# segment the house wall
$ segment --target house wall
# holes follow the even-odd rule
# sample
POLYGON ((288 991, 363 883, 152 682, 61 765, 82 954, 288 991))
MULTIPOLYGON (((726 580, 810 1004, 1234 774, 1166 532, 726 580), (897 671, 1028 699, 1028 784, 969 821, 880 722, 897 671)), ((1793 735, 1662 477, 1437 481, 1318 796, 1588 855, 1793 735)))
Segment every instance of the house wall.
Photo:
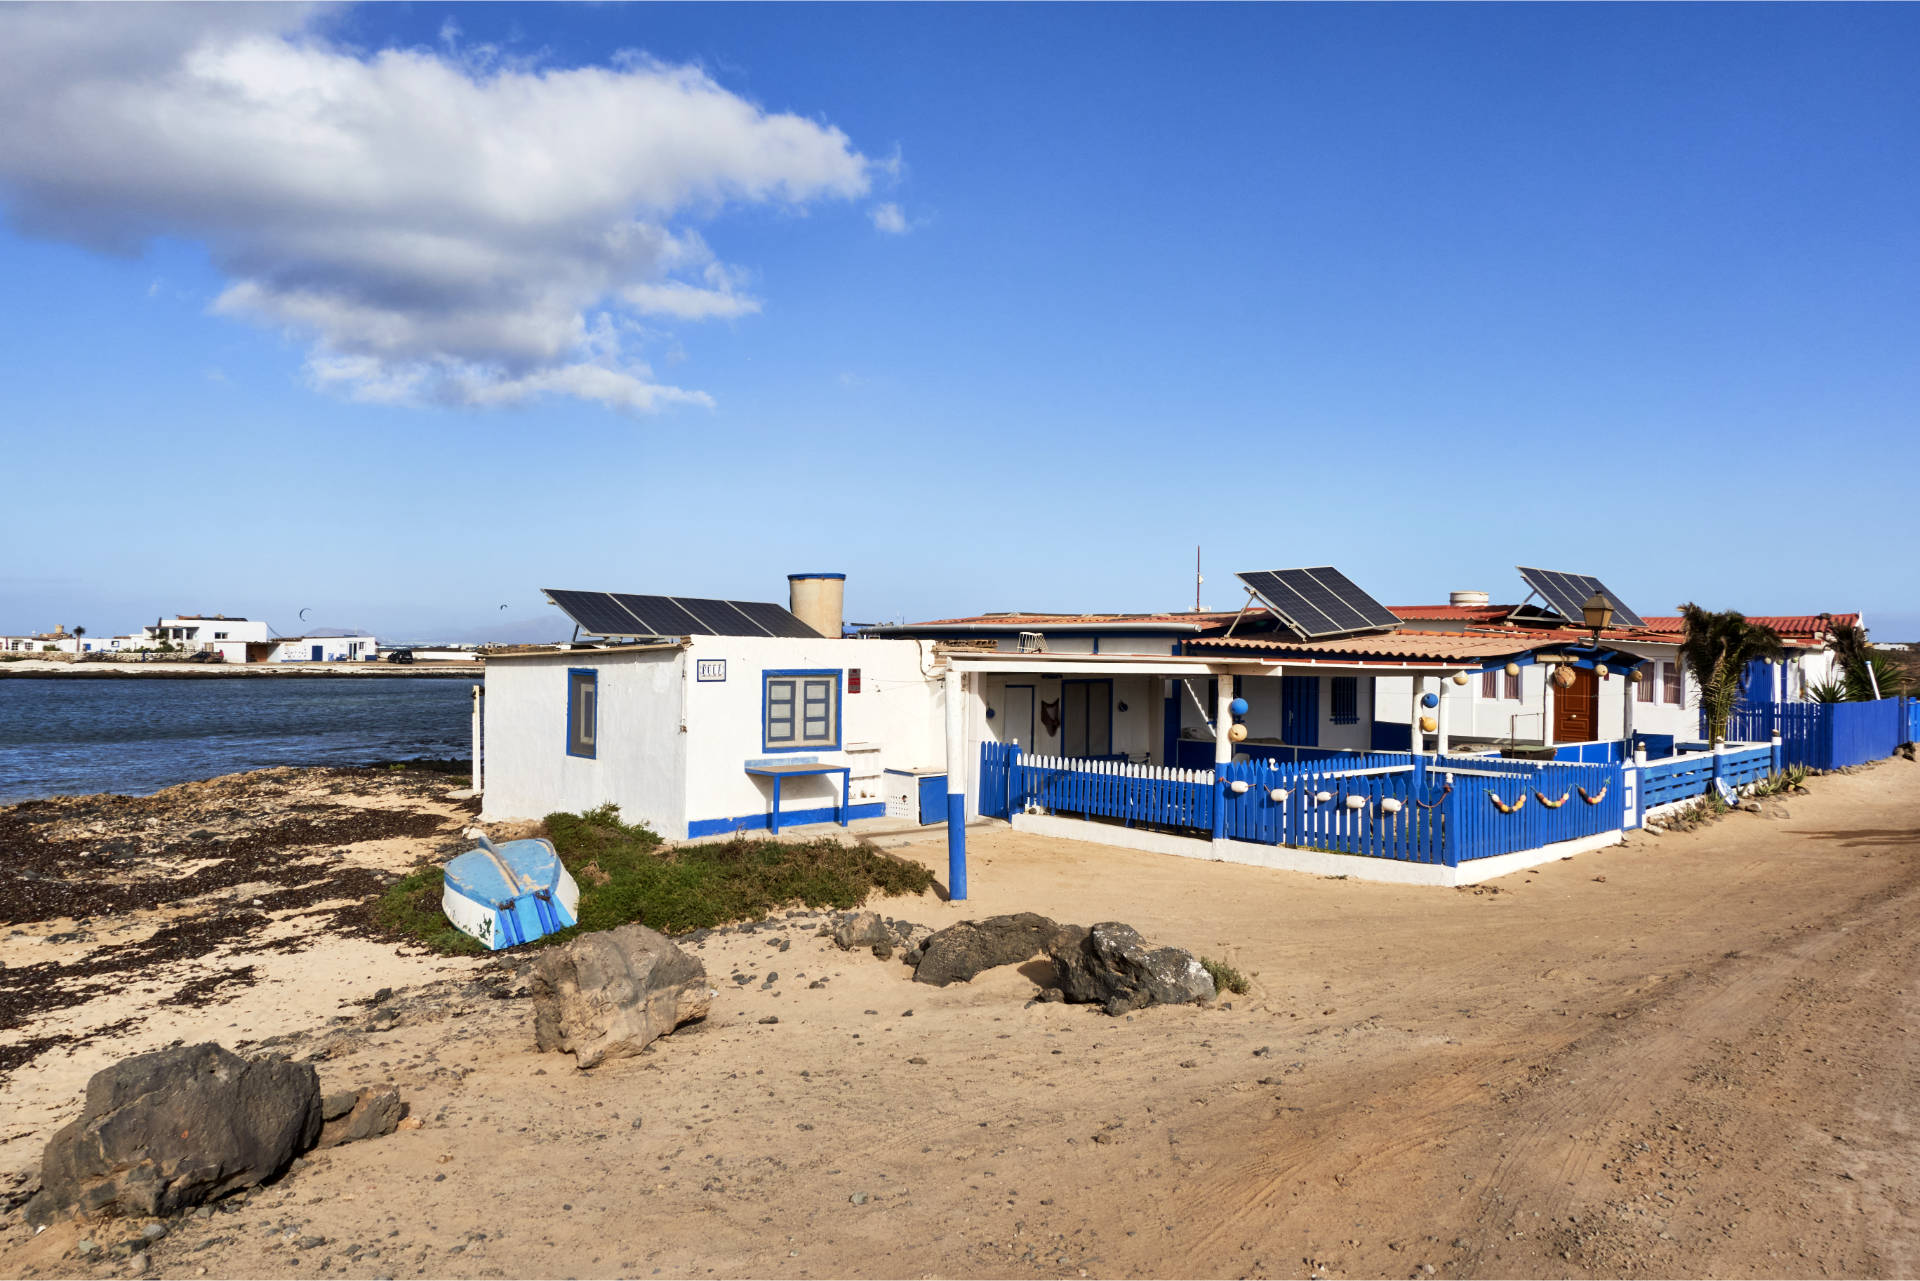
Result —
MULTIPOLYGON (((747 761, 810 757, 823 764, 845 764, 851 768, 853 817, 879 816, 884 810, 881 775, 885 769, 944 768, 944 667, 933 667, 932 643, 912 640, 692 637, 684 671, 686 718, 686 794, 684 820, 672 833, 685 836, 764 827, 771 803, 772 780, 744 773, 747 761), (768 671, 829 669, 839 673, 841 694, 840 746, 836 749, 807 747, 790 753, 769 751, 763 739, 764 677, 768 671), (704 660, 725 662, 725 680, 699 680, 698 664, 704 660), (856 668, 861 672, 861 693, 847 693, 847 672, 856 668)), ((841 779, 836 775, 784 779, 781 800, 782 814, 828 809, 839 802, 841 779)), ((979 742, 980 728, 975 725, 970 741, 979 742)))
MULTIPOLYGON (((378 652, 377 640, 371 636, 351 636, 347 637, 315 637, 289 638, 276 642, 266 661, 279 663, 312 661, 313 646, 322 646, 322 661, 355 661, 378 652)), ((245 662, 245 646, 240 645, 237 653, 230 655, 228 661, 245 662)))
POLYGON ((1123 753, 1137 760, 1159 762, 1163 698, 1161 677, 1127 674, 1105 677, 1077 674, 1064 677, 1057 674, 981 674, 972 678, 979 686, 969 695, 975 705, 970 730, 972 741, 1018 742, 1024 752, 1046 755, 1062 754, 1063 717, 1058 728, 1048 729, 1043 705, 1061 703, 1064 680, 1111 680, 1109 699, 1112 753, 1123 753), (1026 716, 1027 696, 1019 690, 1031 688, 1032 716, 1026 716))
POLYGON ((483 732, 485 779, 482 820, 537 819, 554 812, 579 812, 612 803, 627 822, 643 822, 666 837, 685 835, 687 765, 682 713, 684 650, 654 649, 630 652, 560 652, 488 662, 486 671, 483 732), (590 759, 567 754, 568 669, 589 667, 597 673, 596 755, 590 759))

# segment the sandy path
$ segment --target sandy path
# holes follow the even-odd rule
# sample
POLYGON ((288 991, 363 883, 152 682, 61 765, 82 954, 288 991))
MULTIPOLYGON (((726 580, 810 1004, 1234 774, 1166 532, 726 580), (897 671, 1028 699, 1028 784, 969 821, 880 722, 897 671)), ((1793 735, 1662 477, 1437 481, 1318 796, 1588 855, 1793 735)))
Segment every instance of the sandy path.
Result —
MULTIPOLYGON (((396 1016, 361 1015, 314 1046, 325 1086, 396 1080, 426 1127, 328 1153, 237 1207, 183 1223, 152 1254, 160 1273, 269 1276, 922 1275, 1910 1275, 1920 1268, 1920 1145, 1914 1140, 1916 969, 1920 956, 1920 767, 1901 761, 1819 780, 1780 822, 1740 813, 1696 833, 1646 838, 1469 891, 1391 887, 1164 858, 984 829, 972 840, 974 901, 961 907, 924 899, 876 906, 930 924, 1024 908, 1079 922, 1113 918, 1256 974, 1254 991, 1223 1009, 1152 1009, 1118 1021, 1084 1008, 1027 1004, 1034 982, 1013 968, 944 990, 911 983, 904 966, 831 949, 807 918, 711 937, 698 949, 720 993, 708 1022, 589 1074, 531 1050, 529 1007, 454 981, 428 987, 396 1016)), ((97 1271, 66 1257, 74 1227, 30 1238, 14 1217, 0 1234, 0 1269, 33 1276, 97 1271)), ((930 840, 905 852, 941 867, 944 853, 930 840)))

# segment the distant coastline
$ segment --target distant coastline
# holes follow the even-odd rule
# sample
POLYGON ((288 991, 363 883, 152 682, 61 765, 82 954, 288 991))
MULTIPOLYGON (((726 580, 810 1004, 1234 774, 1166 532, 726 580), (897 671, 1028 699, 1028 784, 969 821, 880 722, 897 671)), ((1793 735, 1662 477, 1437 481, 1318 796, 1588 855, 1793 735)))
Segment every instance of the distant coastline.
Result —
POLYGON ((96 680, 139 679, 367 679, 388 678, 471 679, 484 676, 484 663, 455 661, 406 664, 373 663, 346 663, 233 665, 154 661, 144 662, 79 663, 32 659, 0 663, 0 680, 13 679, 96 680))

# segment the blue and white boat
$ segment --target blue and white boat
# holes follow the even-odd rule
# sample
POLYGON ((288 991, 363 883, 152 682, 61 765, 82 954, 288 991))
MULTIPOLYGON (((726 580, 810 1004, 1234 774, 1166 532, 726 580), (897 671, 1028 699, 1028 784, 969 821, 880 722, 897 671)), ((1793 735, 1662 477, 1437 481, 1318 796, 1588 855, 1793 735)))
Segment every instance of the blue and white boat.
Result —
POLYGON ((455 926, 493 950, 505 949, 564 929, 577 923, 579 889, 548 840, 536 838, 510 841, 498 847, 481 834, 477 848, 452 859, 444 870, 443 912, 455 926))

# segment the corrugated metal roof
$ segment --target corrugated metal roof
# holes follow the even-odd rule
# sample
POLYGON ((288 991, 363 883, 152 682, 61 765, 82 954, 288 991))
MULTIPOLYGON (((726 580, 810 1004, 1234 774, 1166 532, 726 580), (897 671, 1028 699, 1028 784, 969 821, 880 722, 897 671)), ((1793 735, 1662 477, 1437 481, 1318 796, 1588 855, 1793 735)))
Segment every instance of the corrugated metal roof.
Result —
POLYGON ((1403 630, 1390 633, 1314 641, 1280 640, 1256 638, 1206 638, 1188 642, 1189 649, 1219 647, 1303 654, 1370 656, 1441 660, 1485 660, 1525 653, 1565 643, 1557 639, 1542 640, 1538 632, 1517 630, 1497 634, 1485 632, 1428 632, 1403 630))
MULTIPOLYGON (((1223 625, 1235 617, 1237 611, 1219 612, 1171 612, 1136 614, 1112 613, 1046 614, 1015 611, 895 624, 876 625, 865 629, 872 632, 893 631, 939 630, 943 628, 1016 627, 1039 629, 1097 625, 1105 627, 1119 624, 1149 626, 1186 625, 1190 627, 1207 627, 1223 625)), ((1245 618, 1266 617, 1266 610, 1254 608, 1247 611, 1245 618)))

